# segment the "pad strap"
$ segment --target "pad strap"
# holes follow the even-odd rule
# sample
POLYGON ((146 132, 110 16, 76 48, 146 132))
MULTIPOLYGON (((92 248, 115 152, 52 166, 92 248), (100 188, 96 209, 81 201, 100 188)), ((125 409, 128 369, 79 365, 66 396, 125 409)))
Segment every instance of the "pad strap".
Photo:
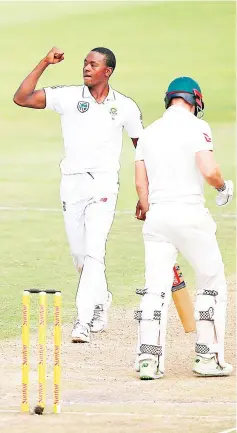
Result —
POLYGON ((134 313, 134 319, 139 321, 144 320, 161 320, 161 311, 157 310, 154 310, 151 315, 150 317, 142 317, 144 316, 144 312, 143 314, 142 310, 136 310, 134 313))
POLYGON ((201 320, 212 321, 214 320, 214 309, 215 308, 211 307, 206 311, 199 311, 199 318, 200 322, 201 320))
POLYGON ((148 289, 146 288, 144 289, 136 289, 136 294, 143 296, 146 294, 148 289))
POLYGON ((140 353, 153 354, 151 355, 161 356, 162 354, 162 346, 158 346, 152 345, 142 344, 140 347, 140 353))
POLYGON ((204 354, 214 354, 219 352, 219 346, 218 344, 214 344, 210 345, 196 343, 195 347, 195 351, 196 353, 201 355, 204 354))
POLYGON ((214 290, 212 290, 204 289, 203 291, 203 295, 216 296, 218 295, 218 292, 214 290))
MULTIPOLYGON (((136 289, 135 293, 139 295, 144 296, 146 293, 147 295, 148 289, 146 288, 142 289, 136 289)), ((162 291, 160 295, 163 300, 165 297, 165 293, 163 292, 162 291)))

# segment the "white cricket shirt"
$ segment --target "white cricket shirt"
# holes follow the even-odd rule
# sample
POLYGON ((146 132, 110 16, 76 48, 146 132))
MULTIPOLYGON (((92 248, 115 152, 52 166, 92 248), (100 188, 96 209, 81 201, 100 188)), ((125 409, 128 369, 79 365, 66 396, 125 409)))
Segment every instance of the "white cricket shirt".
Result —
POLYGON ((140 137, 136 151, 136 160, 144 160, 147 172, 149 184, 149 203, 204 203, 204 180, 202 175, 196 164, 195 157, 196 152, 204 150, 213 150, 211 129, 208 123, 196 117, 184 108, 178 105, 174 105, 166 110, 162 117, 143 130, 140 137))
POLYGON ((135 102, 131 99, 110 88, 109 93, 103 103, 98 104, 91 94, 87 86, 57 86, 45 88, 46 100, 46 108, 53 110, 61 115, 61 123, 65 152, 65 156, 60 165, 63 174, 72 174, 88 172, 117 172, 120 167, 119 161, 122 147, 122 132, 124 127, 131 138, 138 138, 143 128, 141 118, 141 113, 135 102))

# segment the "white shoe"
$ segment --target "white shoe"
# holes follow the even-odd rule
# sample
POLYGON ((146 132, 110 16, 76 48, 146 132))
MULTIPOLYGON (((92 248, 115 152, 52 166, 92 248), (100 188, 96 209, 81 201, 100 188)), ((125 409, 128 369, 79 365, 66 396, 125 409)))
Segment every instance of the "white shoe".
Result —
POLYGON ((73 327, 72 334, 72 342, 75 343, 89 343, 90 341, 90 327, 88 324, 84 324, 82 325, 79 320, 76 320, 76 321, 73 327))
POLYGON ((95 333, 104 331, 107 325, 108 319, 108 310, 112 302, 112 293, 108 291, 108 298, 106 303, 104 304, 99 304, 95 306, 93 318, 90 327, 91 325, 91 332, 95 333))
POLYGON ((158 366, 157 363, 157 359, 153 358, 155 359, 143 359, 139 361, 140 379, 143 380, 150 380, 159 379, 163 377, 164 375, 164 373, 160 371, 158 366))
POLYGON ((198 355, 195 360, 194 363, 192 371, 198 375, 201 376, 227 376, 231 374, 233 370, 233 368, 231 364, 225 363, 225 367, 221 367, 217 361, 216 357, 214 354, 213 356, 209 358, 198 355))

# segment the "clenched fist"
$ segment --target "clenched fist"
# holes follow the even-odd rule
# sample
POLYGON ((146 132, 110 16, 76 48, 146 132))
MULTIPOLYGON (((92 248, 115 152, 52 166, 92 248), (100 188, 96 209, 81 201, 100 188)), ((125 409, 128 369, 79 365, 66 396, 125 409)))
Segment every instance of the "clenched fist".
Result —
POLYGON ((49 52, 45 58, 44 59, 45 62, 49 64, 56 64, 64 60, 64 52, 57 48, 58 47, 53 47, 49 52))

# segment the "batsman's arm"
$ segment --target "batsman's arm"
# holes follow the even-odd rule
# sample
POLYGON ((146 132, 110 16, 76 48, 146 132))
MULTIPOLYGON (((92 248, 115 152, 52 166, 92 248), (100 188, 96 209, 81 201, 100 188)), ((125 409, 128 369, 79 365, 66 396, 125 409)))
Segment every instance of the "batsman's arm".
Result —
POLYGON ((210 150, 203 150, 196 153, 196 162, 198 167, 206 181, 209 184, 215 188, 219 188, 223 187, 224 183, 224 180, 221 173, 219 166, 216 162, 212 151, 210 150))
POLYGON ((41 75, 50 64, 55 64, 61 62, 64 58, 64 53, 54 46, 49 52, 39 63, 34 69, 24 80, 16 92, 13 99, 14 103, 20 106, 29 108, 40 109, 44 109, 46 105, 46 98, 44 89, 35 90, 35 88, 41 75))
POLYGON ((200 151, 196 153, 196 162, 198 167, 201 172, 207 183, 215 188, 219 192, 216 198, 216 202, 217 206, 224 206, 232 201, 233 195, 233 182, 230 180, 224 180, 220 170, 219 166, 216 162, 212 151, 204 151, 200 151))

